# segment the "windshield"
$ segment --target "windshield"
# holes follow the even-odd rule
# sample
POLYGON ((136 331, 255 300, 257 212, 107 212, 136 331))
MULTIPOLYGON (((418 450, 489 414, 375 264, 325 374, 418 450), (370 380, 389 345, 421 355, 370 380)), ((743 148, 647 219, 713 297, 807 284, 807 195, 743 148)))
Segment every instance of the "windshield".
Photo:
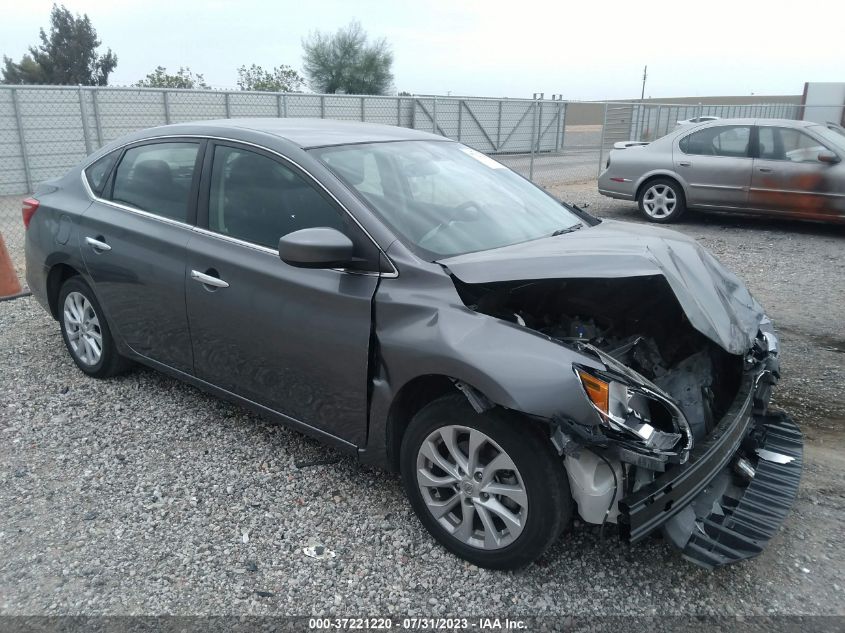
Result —
POLYGON ((315 154, 340 178, 366 200, 383 221, 412 248, 431 260, 509 245, 552 235, 557 232, 579 228, 587 222, 545 192, 482 153, 453 142, 423 141, 404 141, 330 147, 314 150, 315 154))
POLYGON ((840 152, 845 151, 845 136, 822 125, 814 125, 809 127, 810 129, 832 145, 840 152))

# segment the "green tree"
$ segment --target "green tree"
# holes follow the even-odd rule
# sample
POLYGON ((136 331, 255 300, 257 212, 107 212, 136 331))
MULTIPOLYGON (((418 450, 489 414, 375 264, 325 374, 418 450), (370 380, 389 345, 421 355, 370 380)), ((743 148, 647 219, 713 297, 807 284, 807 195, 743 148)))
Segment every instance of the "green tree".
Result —
POLYGON ((117 65, 117 56, 109 49, 100 56, 97 51, 101 43, 87 15, 72 14, 67 8, 53 4, 50 16, 50 32, 40 29, 40 45, 29 47, 29 52, 17 63, 7 56, 3 57, 2 82, 8 84, 29 83, 75 85, 107 85, 108 77, 117 65))
POLYGON ((241 90, 279 92, 299 92, 306 82, 296 70, 286 65, 275 67, 270 72, 253 63, 248 69, 245 65, 238 68, 238 78, 237 85, 241 90))
POLYGON ((157 66, 153 72, 148 74, 144 79, 140 80, 133 85, 139 87, 200 89, 210 89, 210 86, 205 83, 203 74, 193 73, 189 67, 180 67, 176 74, 168 74, 167 69, 162 66, 157 66))
POLYGON ((334 34, 315 32, 303 41, 304 59, 303 67, 311 88, 317 92, 330 93, 365 94, 387 94, 393 86, 393 76, 391 70, 394 57, 386 40, 382 39, 369 43, 366 33, 357 21, 353 21, 346 27, 339 30, 334 34))

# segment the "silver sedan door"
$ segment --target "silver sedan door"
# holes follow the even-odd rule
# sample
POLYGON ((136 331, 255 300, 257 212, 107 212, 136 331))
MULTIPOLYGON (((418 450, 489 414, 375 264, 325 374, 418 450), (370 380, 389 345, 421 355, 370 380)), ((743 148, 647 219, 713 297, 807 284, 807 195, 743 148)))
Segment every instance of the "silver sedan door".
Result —
POLYGON ((693 207, 744 208, 747 202, 753 163, 750 152, 751 125, 716 125, 697 130, 679 138, 673 149, 673 159, 675 170, 687 184, 687 205, 693 207))
POLYGON ((802 130, 780 126, 760 126, 758 130, 759 150, 754 165, 749 202, 749 206, 755 210, 775 215, 791 215, 802 218, 817 220, 841 219, 845 214, 845 166, 840 155, 829 147, 821 140, 802 130))

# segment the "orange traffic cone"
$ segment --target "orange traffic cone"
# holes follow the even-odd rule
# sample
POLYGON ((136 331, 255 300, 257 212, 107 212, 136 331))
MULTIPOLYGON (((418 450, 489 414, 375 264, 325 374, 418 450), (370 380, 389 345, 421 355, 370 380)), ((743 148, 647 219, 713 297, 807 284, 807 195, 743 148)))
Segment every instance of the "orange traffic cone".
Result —
POLYGON ((11 259, 5 244, 2 234, 0 234, 0 300, 9 299, 24 295, 22 288, 14 270, 11 259))

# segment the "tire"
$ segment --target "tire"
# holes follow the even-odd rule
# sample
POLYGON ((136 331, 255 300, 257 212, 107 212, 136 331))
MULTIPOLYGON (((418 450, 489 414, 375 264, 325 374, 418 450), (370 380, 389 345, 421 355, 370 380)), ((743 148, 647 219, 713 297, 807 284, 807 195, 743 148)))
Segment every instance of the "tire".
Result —
POLYGON ((637 198, 638 206, 641 213, 648 221, 659 223, 671 223, 679 220, 686 210, 686 203, 683 190, 678 182, 670 178, 656 178, 646 182, 641 188, 637 198))
POLYGON ((60 326, 63 340, 71 357, 79 369, 88 375, 97 378, 107 378, 123 372, 131 366, 131 362, 119 354, 99 302, 88 284, 77 276, 67 280, 60 289, 58 302, 60 326))
POLYGON ((478 566, 495 569, 514 569, 527 565, 542 555, 570 523, 574 504, 562 460, 554 451, 551 443, 523 417, 498 408, 478 414, 461 393, 442 397, 428 404, 414 416, 402 440, 400 466, 404 487, 415 512, 431 535, 452 553, 478 566), (479 446, 476 469, 469 465, 469 442, 479 446), (447 439, 460 452, 458 459, 448 448, 447 439), (458 475, 459 459, 462 469, 458 475))

